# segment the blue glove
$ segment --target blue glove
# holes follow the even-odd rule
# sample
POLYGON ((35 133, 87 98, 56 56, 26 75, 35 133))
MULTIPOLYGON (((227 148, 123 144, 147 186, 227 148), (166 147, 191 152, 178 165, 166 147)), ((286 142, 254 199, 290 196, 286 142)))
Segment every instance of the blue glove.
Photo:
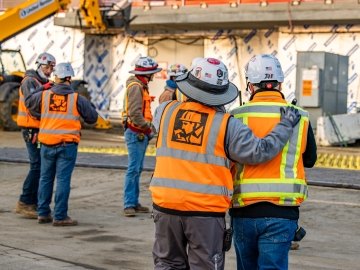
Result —
POLYGON ((280 109, 281 117, 281 121, 283 121, 284 120, 289 122, 292 126, 293 127, 295 127, 300 120, 301 116, 297 108, 290 106, 285 107, 287 108, 281 107, 280 109))

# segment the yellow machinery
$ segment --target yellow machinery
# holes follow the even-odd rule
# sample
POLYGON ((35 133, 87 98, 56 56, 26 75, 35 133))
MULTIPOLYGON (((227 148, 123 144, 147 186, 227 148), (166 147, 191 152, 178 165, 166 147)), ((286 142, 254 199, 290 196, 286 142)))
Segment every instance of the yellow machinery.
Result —
MULTIPOLYGON (((18 88, 26 70, 25 63, 19 50, 0 50, 0 125, 5 130, 19 130, 16 121, 18 107, 18 88), (22 63, 22 67, 10 67, 8 63, 12 61, 6 61, 11 54, 12 58, 17 57, 19 61, 16 62, 22 63)), ((13 8, 7 9, 0 17, 0 44, 30 27, 62 10, 66 10, 72 0, 28 0, 13 8)), ((107 29, 102 19, 98 0, 80 0, 79 9, 87 27, 94 28, 100 33, 107 29)), ((86 82, 82 81, 73 81, 73 87, 81 94, 86 95, 87 90, 85 86, 86 82)), ((98 121, 95 128, 107 129, 111 127, 109 121, 105 120, 101 117, 98 117, 98 121)))

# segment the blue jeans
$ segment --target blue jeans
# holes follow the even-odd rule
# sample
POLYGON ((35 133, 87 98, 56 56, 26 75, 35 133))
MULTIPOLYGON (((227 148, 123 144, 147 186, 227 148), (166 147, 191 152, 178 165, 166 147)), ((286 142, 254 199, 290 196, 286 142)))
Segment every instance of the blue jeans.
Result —
POLYGON ((24 203, 29 205, 33 204, 37 205, 37 196, 39 183, 40 173, 41 160, 40 155, 40 150, 37 146, 37 143, 33 144, 27 138, 25 141, 27 134, 27 130, 23 129, 22 131, 28 153, 29 160, 30 164, 30 169, 27 176, 24 181, 22 190, 22 194, 20 196, 19 200, 24 203))
POLYGON ((55 220, 64 220, 67 216, 68 206, 68 202, 70 191, 71 176, 74 168, 77 156, 77 144, 67 144, 69 145, 54 147, 48 147, 44 145, 41 146, 41 173, 38 194, 38 216, 47 216, 51 214, 51 210, 50 205, 52 197, 55 177, 57 178, 55 196, 54 217, 55 220))
POLYGON ((128 166, 127 171, 125 176, 124 191, 124 208, 134 207, 139 204, 139 188, 140 176, 143 169, 143 165, 145 154, 149 141, 147 136, 145 135, 143 140, 141 142, 138 138, 138 133, 133 131, 128 128, 124 133, 128 151, 128 166))
POLYGON ((297 220, 293 220, 278 218, 243 218, 235 217, 233 219, 234 237, 234 243, 237 261, 237 270, 260 270, 271 269, 284 270, 288 269, 288 253, 297 228, 297 220))

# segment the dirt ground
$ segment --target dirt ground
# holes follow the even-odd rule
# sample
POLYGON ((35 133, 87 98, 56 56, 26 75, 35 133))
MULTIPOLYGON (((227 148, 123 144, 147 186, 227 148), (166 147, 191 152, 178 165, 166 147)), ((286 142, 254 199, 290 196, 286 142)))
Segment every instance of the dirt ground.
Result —
MULTIPOLYGON (((0 163, 0 269, 4 270, 15 269, 103 269, 144 270, 153 269, 151 249, 153 241, 154 229, 153 222, 149 214, 142 214, 132 218, 126 218, 121 215, 122 207, 122 190, 124 178, 124 171, 111 169, 76 168, 73 175, 69 209, 69 215, 79 221, 79 226, 62 228, 37 224, 35 220, 22 219, 12 212, 20 192, 22 183, 27 171, 27 164, 5 163, 0 163)), ((324 269, 357 269, 360 264, 360 259, 358 255, 360 248, 360 200, 359 191, 332 188, 310 187, 310 197, 301 208, 301 225, 305 227, 307 231, 306 237, 300 244, 300 250, 290 252, 290 269, 300 270, 307 269, 317 270, 324 269)), ((147 206, 151 205, 148 188, 151 172, 146 172, 142 175, 141 194, 141 203, 147 206)), ((226 270, 236 270, 234 247, 226 256, 226 270)))

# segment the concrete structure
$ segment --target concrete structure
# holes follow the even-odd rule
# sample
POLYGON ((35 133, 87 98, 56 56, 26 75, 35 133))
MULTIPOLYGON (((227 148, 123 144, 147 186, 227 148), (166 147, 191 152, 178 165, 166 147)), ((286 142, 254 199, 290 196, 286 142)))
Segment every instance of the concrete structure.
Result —
MULTIPOLYGON (((180 1, 133 1, 130 26, 126 29, 113 27, 103 35, 99 35, 80 27, 79 20, 75 11, 51 18, 28 30, 2 45, 3 48, 21 48, 27 65, 31 66, 38 53, 47 50, 63 61, 70 61, 75 68, 76 76, 89 82, 88 89, 97 108, 114 119, 119 118, 122 107, 125 82, 134 63, 139 56, 148 55, 155 58, 164 70, 171 64, 177 62, 190 66, 191 59, 201 56, 220 58, 228 67, 230 80, 242 90, 243 101, 247 101, 249 94, 244 91, 246 85, 243 68, 245 64, 255 53, 270 53, 277 56, 282 64, 285 74, 283 91, 287 100, 291 101, 295 96, 296 89, 297 55, 298 51, 335 53, 349 57, 347 85, 348 89, 346 107, 347 113, 353 113, 360 110, 360 6, 357 0, 334 0, 334 4, 326 6, 322 0, 301 1, 300 6, 293 6, 287 3, 271 3, 265 7, 260 7, 255 0, 244 0, 235 8, 229 8, 228 3, 222 0, 223 5, 211 5, 222 1, 209 0, 209 8, 199 8, 199 1, 191 0, 181 2, 195 5, 182 7, 180 1), (168 6, 159 7, 154 5, 178 3, 180 8, 175 10, 168 6), (145 11, 142 5, 149 5, 150 9, 145 11), (73 29, 64 26, 73 26, 73 29), (251 2, 254 4, 242 4, 251 2)), ((166 71, 158 74, 150 86, 151 94, 158 97, 165 85, 166 71)), ((101 1, 108 4, 115 2, 123 3, 123 1, 101 1)), ((156 108, 157 98, 151 107, 156 108)), ((236 102, 228 107, 238 106, 236 102)))

